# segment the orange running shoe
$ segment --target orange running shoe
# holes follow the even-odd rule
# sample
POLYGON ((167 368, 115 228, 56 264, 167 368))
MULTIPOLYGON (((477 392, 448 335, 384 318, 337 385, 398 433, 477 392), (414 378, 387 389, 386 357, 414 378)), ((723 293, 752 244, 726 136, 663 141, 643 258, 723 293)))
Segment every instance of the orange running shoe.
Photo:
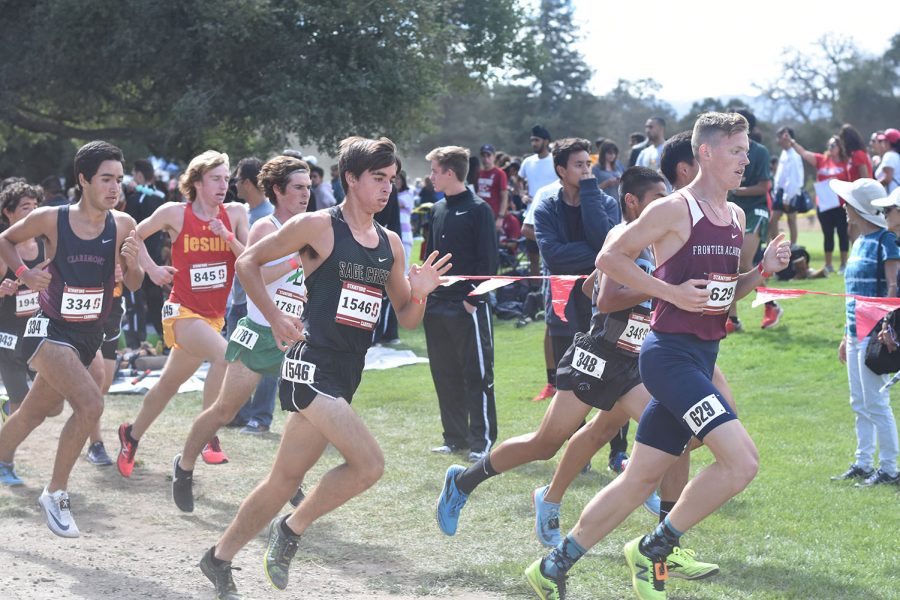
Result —
POLYGON ((537 396, 536 396, 531 400, 535 402, 539 402, 547 400, 551 398, 556 394, 557 390, 554 384, 547 383, 537 396))
POLYGON ((120 443, 120 451, 117 457, 117 469, 123 477, 129 478, 133 471, 135 460, 135 455, 138 445, 138 441, 133 441, 129 438, 128 431, 130 428, 130 423, 124 423, 119 426, 118 432, 118 436, 120 443))
POLYGON ((222 449, 218 436, 214 436, 203 448, 201 452, 202 459, 208 464, 212 465, 223 464, 229 462, 229 459, 222 449))

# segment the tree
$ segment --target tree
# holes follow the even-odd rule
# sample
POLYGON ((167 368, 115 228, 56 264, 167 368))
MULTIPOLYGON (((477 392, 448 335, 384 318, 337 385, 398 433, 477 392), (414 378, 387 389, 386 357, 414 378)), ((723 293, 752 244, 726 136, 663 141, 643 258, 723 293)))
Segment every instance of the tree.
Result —
POLYGON ((488 8, 473 0, 384 0, 376 5, 366 0, 345 0, 339 4, 325 0, 184 0, 180 2, 146 2, 142 0, 36 0, 32 2, 0 0, 0 56, 0 119, 14 135, 26 132, 67 139, 101 138, 143 144, 152 152, 185 158, 211 145, 230 148, 279 147, 290 133, 302 143, 316 143, 328 149, 348 134, 387 134, 400 140, 411 138, 433 113, 436 99, 446 91, 445 73, 451 68, 476 81, 487 79, 492 69, 508 66, 521 25, 517 0, 493 0, 488 8))

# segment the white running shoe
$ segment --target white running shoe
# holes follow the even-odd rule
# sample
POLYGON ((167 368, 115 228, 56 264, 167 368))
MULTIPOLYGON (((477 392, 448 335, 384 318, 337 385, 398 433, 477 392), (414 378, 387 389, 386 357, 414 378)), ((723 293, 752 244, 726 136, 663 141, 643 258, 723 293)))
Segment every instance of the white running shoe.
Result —
POLYGON ((66 491, 60 490, 51 494, 45 487, 39 498, 39 503, 45 514, 48 526, 52 532, 58 536, 72 538, 79 537, 80 533, 71 515, 69 497, 66 491))

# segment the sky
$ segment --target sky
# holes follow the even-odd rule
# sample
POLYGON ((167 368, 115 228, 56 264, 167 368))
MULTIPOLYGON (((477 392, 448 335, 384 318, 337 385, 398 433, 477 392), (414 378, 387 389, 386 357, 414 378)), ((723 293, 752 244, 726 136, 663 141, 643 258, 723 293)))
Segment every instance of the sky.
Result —
POLYGON ((658 97, 677 106, 709 96, 726 99, 736 95, 758 95, 752 83, 765 84, 780 72, 780 58, 784 48, 790 46, 812 51, 815 43, 825 32, 836 32, 851 38, 863 52, 879 55, 887 49, 891 37, 900 30, 896 18, 879 18, 875 4, 839 2, 832 0, 753 0, 731 3, 706 0, 573 0, 575 21, 581 26, 583 41, 580 47, 588 63, 595 71, 591 86, 593 92, 602 95, 614 88, 618 79, 653 78, 663 86, 658 97), (676 46, 673 32, 682 32, 676 46))

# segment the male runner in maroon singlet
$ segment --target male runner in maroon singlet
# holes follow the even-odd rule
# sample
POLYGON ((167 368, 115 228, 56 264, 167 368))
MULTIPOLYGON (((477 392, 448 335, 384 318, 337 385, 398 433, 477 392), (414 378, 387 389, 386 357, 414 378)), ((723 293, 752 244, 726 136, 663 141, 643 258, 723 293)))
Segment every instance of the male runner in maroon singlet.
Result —
POLYGON ((739 265, 744 220, 743 211, 726 201, 728 190, 740 185, 749 149, 747 120, 734 113, 705 113, 696 120, 692 137, 693 154, 700 165, 699 175, 689 186, 648 207, 637 220, 609 242, 597 258, 597 268, 624 286, 658 299, 651 322, 651 329, 640 350, 641 379, 653 398, 642 416, 628 469, 593 498, 568 536, 546 557, 533 563, 525 572, 531 586, 542 600, 565 598, 565 576, 576 561, 620 524, 659 482, 666 470, 678 459, 693 435, 707 445, 717 459, 688 484, 672 511, 653 533, 630 541, 624 548, 635 592, 641 600, 665 600, 666 558, 679 543, 680 536, 746 487, 758 470, 758 453, 746 430, 711 381, 720 339, 725 338, 725 323, 730 305, 760 285, 767 274, 785 268, 790 258, 790 246, 780 235, 767 248, 759 269, 740 274, 739 265), (652 245, 659 265, 651 276, 633 262, 642 249, 652 245))

